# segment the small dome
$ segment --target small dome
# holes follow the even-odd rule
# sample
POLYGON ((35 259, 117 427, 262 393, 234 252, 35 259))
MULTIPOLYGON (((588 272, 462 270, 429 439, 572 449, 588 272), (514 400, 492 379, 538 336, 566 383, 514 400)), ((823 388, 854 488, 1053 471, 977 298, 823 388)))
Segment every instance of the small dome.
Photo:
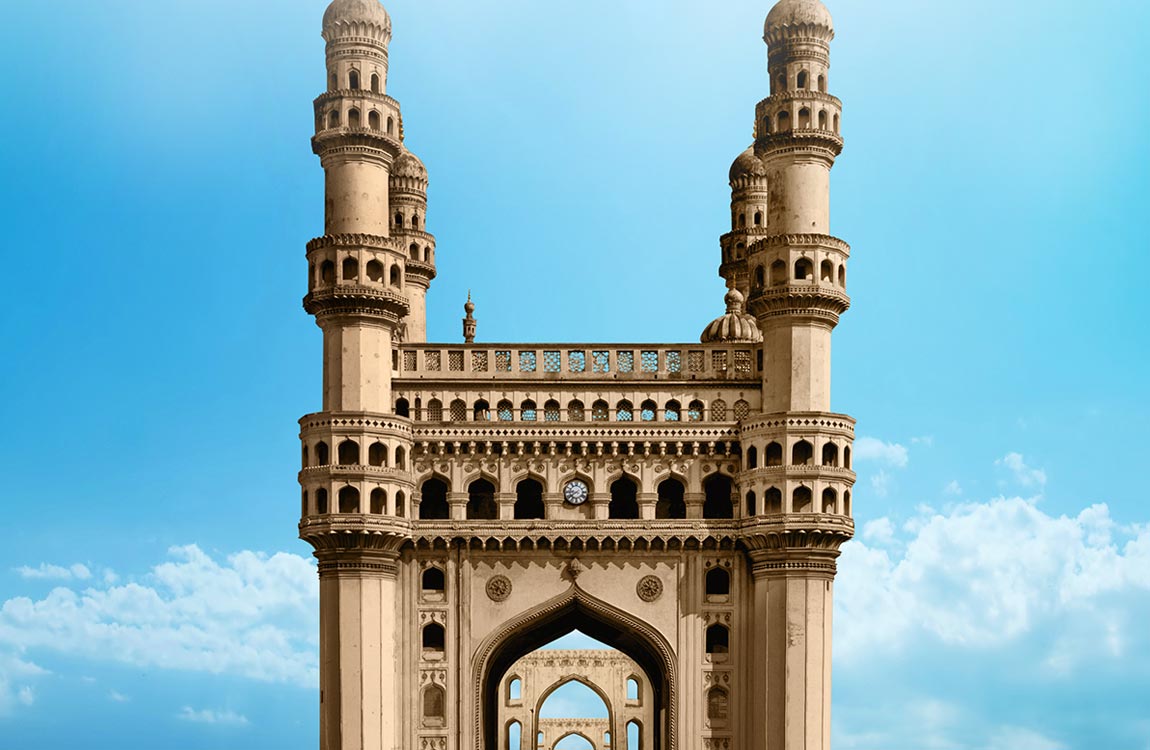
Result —
POLYGON ((729 172, 729 181, 733 183, 738 180, 746 178, 767 178, 767 169, 761 160, 754 154, 753 147, 748 147, 733 162, 729 172))
POLYGON ((390 30, 391 24, 389 15, 384 7, 376 0, 333 0, 326 10, 323 17, 323 25, 325 29, 332 25, 339 23, 368 23, 376 25, 385 30, 390 30))
POLYGON ((823 3, 818 0, 780 0, 770 11, 765 22, 764 35, 769 36, 773 30, 777 30, 787 27, 810 25, 820 26, 833 33, 833 23, 831 15, 823 3))
POLYGON ((737 289, 731 288, 725 296, 727 312, 710 323, 700 337, 701 343, 761 343, 762 337, 756 319, 744 311, 744 297, 737 289))
POLYGON ((428 179, 428 174, 426 169, 422 162, 412 153, 404 148, 395 159, 392 166, 391 173, 391 177, 402 177, 426 180, 428 179))

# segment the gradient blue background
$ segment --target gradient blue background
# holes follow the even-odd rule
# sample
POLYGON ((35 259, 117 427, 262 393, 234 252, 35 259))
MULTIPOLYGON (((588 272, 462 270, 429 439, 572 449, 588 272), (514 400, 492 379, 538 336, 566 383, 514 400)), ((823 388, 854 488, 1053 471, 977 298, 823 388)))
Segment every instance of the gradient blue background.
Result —
MULTIPOLYGON (((859 450, 858 539, 843 557, 836 665, 836 748, 1148 749, 1146 616, 1150 616, 1150 543, 1143 474, 1148 403, 1147 217, 1149 6, 1132 0, 938 3, 838 0, 829 90, 843 99, 846 150, 833 171, 832 230, 853 245, 849 290, 855 303, 836 332, 834 408, 855 415, 871 449, 859 450), (1117 578, 1085 594, 1066 577, 1095 563, 1117 578), (930 528, 948 530, 928 576, 920 576, 930 528), (1017 594, 1030 603, 1020 623, 1000 611, 1017 594), (888 579, 903 587, 886 601, 871 590, 888 579)), ((322 232, 322 171, 310 151, 311 101, 325 86, 319 1, 3 2, 0 48, 5 94, 0 129, 0 194, 6 290, 0 340, 4 425, 0 466, 8 532, 0 563, 0 748, 314 748, 318 700, 309 678, 216 665, 209 647, 199 667, 93 646, 88 626, 70 623, 61 596, 179 595, 157 566, 188 558, 170 548, 194 545, 224 569, 237 552, 309 554, 294 534, 298 511, 296 417, 319 407, 320 335, 299 305, 305 288, 304 242, 322 232), (70 630, 54 646, 34 636, 47 620, 70 630)), ((390 93, 402 103, 407 142, 431 173, 428 228, 438 236, 438 274, 428 298, 430 339, 459 341, 463 299, 473 289, 481 341, 691 341, 723 309, 717 237, 728 225, 727 167, 751 139, 754 103, 768 92, 761 24, 769 4, 660 2, 498 3, 393 0, 390 93)), ((313 603, 285 595, 251 621, 298 639, 286 650, 312 665, 313 603)), ((224 603, 197 609, 196 591, 213 591, 209 565, 170 631, 228 612, 224 603)), ((115 631, 123 618, 112 606, 92 616, 115 631)))

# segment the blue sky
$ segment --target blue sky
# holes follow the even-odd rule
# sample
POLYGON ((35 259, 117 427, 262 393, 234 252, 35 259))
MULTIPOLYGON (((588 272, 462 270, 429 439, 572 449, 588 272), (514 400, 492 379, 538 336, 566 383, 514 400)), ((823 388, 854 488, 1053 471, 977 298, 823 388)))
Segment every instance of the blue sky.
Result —
MULTIPOLYGON (((322 173, 309 148, 312 98, 323 88, 322 1, 8 2, 0 35, 6 116, 0 119, 0 163, 6 292, 0 377, 7 431, 0 457, 10 534, 0 553, 0 750, 52 748, 311 748, 316 736, 315 584, 306 546, 296 539, 296 417, 318 408, 320 338, 298 303, 305 289, 304 242, 322 231, 322 173)), ((832 231, 853 245, 850 285, 854 306, 836 332, 834 406, 859 418, 857 538, 844 552, 837 589, 834 732, 839 750, 1149 748, 1150 517, 1139 489, 1144 425, 1150 423, 1146 216, 1149 187, 1147 5, 1130 0, 936 3, 838 1, 830 90, 844 100, 845 151, 833 173, 832 231)), ((717 241, 727 219, 727 166, 750 141, 754 103, 767 92, 761 25, 768 3, 393 1, 390 92, 403 103, 407 141, 431 172, 429 227, 437 236, 439 273, 428 300, 430 337, 455 342, 467 289, 475 291, 480 340, 691 341, 723 307, 717 241)))

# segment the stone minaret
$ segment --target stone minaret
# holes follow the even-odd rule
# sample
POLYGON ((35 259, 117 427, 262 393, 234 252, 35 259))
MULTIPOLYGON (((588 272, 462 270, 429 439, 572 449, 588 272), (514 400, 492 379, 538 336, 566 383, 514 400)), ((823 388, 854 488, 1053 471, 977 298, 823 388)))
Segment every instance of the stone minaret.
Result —
POLYGON ((423 231, 427 178, 421 162, 403 148, 399 104, 386 94, 391 19, 377 0, 335 0, 324 14, 322 35, 326 42, 327 90, 314 101, 316 126, 313 147, 325 172, 325 232, 308 244, 309 291, 303 303, 323 332, 323 411, 301 418, 303 505, 299 536, 314 546, 320 574, 320 653, 321 747, 325 750, 389 750, 403 746, 396 681, 398 656, 395 630, 398 550, 409 535, 412 428, 407 415, 392 414, 393 342, 404 337, 424 340, 424 294, 433 275, 433 239, 423 231))
POLYGON ((845 290, 848 245, 829 235, 829 175, 843 144, 840 133, 841 102, 828 92, 829 46, 834 34, 831 16, 819 0, 782 0, 769 13, 765 25, 771 95, 757 104, 754 146, 736 160, 731 176, 736 223, 723 269, 738 268, 738 242, 747 241, 748 311, 756 318, 763 337, 762 414, 741 425, 745 462, 742 487, 756 490, 770 521, 757 521, 745 530, 745 545, 751 550, 755 620, 751 655, 755 680, 749 711, 758 726, 743 739, 752 750, 829 749, 832 590, 839 545, 850 536, 850 447, 854 420, 830 412, 831 332, 850 303, 845 290), (765 229, 754 222, 765 203, 765 229))

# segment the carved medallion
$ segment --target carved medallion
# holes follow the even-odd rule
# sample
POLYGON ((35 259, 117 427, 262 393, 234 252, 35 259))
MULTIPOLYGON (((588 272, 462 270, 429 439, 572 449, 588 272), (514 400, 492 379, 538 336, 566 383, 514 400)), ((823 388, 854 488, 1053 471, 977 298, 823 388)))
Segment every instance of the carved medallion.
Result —
POLYGON ((663 583, 657 576, 649 575, 642 578, 637 584, 636 591, 640 599, 647 602, 652 602, 659 598, 663 592, 663 583))
POLYGON ((486 585, 486 593, 491 600, 497 602, 505 601, 510 596, 512 589, 512 583, 510 579, 503 575, 497 575, 489 579, 486 585))

